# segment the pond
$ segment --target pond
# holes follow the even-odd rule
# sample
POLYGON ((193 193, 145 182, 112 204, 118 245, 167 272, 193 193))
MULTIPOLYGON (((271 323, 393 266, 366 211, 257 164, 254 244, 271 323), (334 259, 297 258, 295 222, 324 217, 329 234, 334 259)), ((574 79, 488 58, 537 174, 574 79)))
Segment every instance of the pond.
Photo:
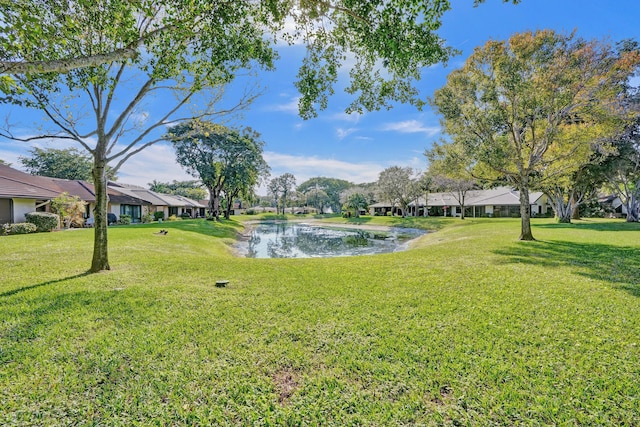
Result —
POLYGON ((424 230, 394 228, 384 231, 374 230, 335 228, 300 223, 282 222, 271 222, 257 224, 251 231, 247 239, 239 244, 238 248, 243 256, 255 258, 298 258, 352 256, 385 253, 406 250, 408 241, 424 234, 424 230))

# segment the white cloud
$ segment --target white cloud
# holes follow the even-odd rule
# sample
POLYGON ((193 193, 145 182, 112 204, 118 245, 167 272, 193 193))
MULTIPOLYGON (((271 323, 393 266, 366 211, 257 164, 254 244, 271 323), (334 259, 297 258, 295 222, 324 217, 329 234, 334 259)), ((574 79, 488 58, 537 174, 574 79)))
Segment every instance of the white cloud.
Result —
POLYGON ((377 180, 378 174, 385 166, 377 163, 369 162, 356 163, 333 159, 325 158, 320 158, 316 156, 304 156, 285 154, 266 151, 263 156, 271 168, 271 177, 279 176, 284 173, 292 173, 296 178, 298 184, 303 182, 312 177, 323 176, 347 180, 355 183, 369 182, 377 180))
POLYGON ((25 153, 20 153, 13 151, 4 150, 0 149, 0 159, 10 164, 12 168, 18 169, 22 169, 21 164, 19 160, 19 156, 27 154, 25 153))
POLYGON ((358 130, 357 128, 349 128, 345 129, 341 128, 337 128, 336 131, 337 136, 340 141, 358 130))
POLYGON ((336 113, 329 116, 328 118, 329 120, 342 121, 354 123, 358 123, 359 121, 363 116, 364 115, 357 112, 352 113, 340 112, 341 113, 336 113))
POLYGON ((176 180, 180 181, 185 180, 192 180, 197 179, 186 173, 182 167, 176 163, 173 148, 167 144, 155 144, 145 149, 127 160, 118 172, 118 180, 123 183, 138 185, 146 188, 147 184, 155 180, 166 182, 176 180))
POLYGON ((267 111, 284 112, 290 114, 298 115, 299 111, 298 102, 300 97, 291 98, 289 102, 282 104, 275 104, 269 105, 264 108, 267 111))
POLYGON ((392 122, 384 124, 381 128, 382 131, 394 131, 402 133, 424 133, 429 136, 433 136, 438 134, 442 129, 439 127, 427 127, 421 122, 417 120, 406 120, 408 121, 392 122))

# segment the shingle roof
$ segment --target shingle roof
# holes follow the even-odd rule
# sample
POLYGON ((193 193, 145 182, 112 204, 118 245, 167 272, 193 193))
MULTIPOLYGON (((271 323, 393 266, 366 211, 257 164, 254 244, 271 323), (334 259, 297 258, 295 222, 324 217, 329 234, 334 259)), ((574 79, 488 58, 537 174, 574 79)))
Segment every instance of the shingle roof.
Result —
POLYGON ((96 202, 95 194, 95 190, 92 184, 85 181, 77 180, 69 180, 53 178, 48 178, 53 182, 64 192, 77 196, 82 200, 86 202, 96 202))
POLYGON ((110 184, 112 189, 117 185, 117 191, 145 200, 155 206, 184 207, 189 207, 204 208, 206 206, 197 201, 188 198, 183 196, 158 193, 144 188, 119 183, 117 184, 110 184))
POLYGON ((9 198, 24 198, 47 199, 56 197, 63 192, 50 178, 35 176, 29 174, 12 168, 6 165, 0 164, 0 197, 9 198))
MULTIPOLYGON (((0 165, 0 197, 9 198, 52 199, 65 192, 78 197, 82 200, 86 202, 92 203, 96 201, 94 184, 80 180, 70 180, 40 176, 36 176, 17 170, 5 165, 0 165)), ((110 200, 115 203, 139 205, 146 205, 150 203, 137 197, 125 194, 109 187, 108 192, 110 200)))

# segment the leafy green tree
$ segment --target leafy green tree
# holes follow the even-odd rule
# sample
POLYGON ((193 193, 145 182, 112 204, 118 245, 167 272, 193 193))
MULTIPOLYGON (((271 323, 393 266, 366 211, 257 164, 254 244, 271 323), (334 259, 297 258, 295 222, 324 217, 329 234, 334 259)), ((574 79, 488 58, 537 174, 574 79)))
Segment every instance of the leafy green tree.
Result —
POLYGON ((207 192, 200 181, 196 180, 180 181, 174 180, 171 182, 162 182, 155 180, 148 184, 150 190, 159 193, 180 195, 195 200, 202 200, 206 198, 207 192))
POLYGON ((282 214, 284 215, 290 195, 294 192, 296 181, 295 176, 289 172, 274 178, 268 183, 267 188, 269 192, 276 199, 276 209, 278 212, 278 206, 282 206, 282 214))
POLYGON ((324 214, 324 209, 328 204, 330 200, 329 197, 325 191, 315 187, 313 188, 308 188, 305 193, 307 204, 315 208, 319 214, 324 214))
POLYGON ((626 222, 638 222, 640 217, 640 118, 629 127, 623 135, 614 142, 615 151, 615 155, 610 156, 603 162, 601 170, 605 177, 606 181, 605 188, 618 196, 625 207, 627 212, 626 217, 626 222))
MULTIPOLYGON (((22 164, 30 174, 35 175, 72 180, 77 180, 92 181, 92 171, 93 165, 91 157, 84 154, 76 148, 59 149, 51 148, 41 148, 35 147, 30 150, 31 155, 27 157, 22 156, 18 158, 22 164)), ((117 179, 114 171, 108 167, 107 174, 107 179, 113 181, 117 179)))
POLYGON ((319 202, 324 201, 325 205, 314 205, 322 213, 325 206, 328 204, 335 213, 339 213, 342 205, 341 200, 341 196, 342 192, 349 188, 354 186, 354 184, 348 181, 340 179, 323 177, 315 177, 304 182, 297 187, 297 190, 306 194, 318 194, 317 191, 322 191, 327 195, 327 200, 322 200, 312 197, 313 200, 319 202))
POLYGON ((165 138, 171 141, 176 152, 176 161, 192 175, 199 178, 208 190, 210 195, 209 212, 219 221, 221 210, 221 196, 226 192, 229 200, 242 191, 247 192, 257 184, 260 177, 268 173, 268 167, 262 156, 262 152, 264 143, 258 139, 259 135, 250 129, 245 129, 241 132, 214 123, 198 120, 192 120, 172 127, 165 138))
POLYGON ((354 216, 358 219, 360 216, 360 210, 366 210, 368 206, 368 202, 367 197, 363 194, 357 191, 353 191, 345 197, 344 207, 350 211, 354 211, 354 216))
POLYGON ((262 180, 267 178, 269 174, 269 166, 262 157, 263 147, 263 142, 258 139, 259 135, 255 132, 251 132, 247 144, 243 146, 236 146, 235 160, 229 164, 223 189, 226 201, 225 218, 229 219, 234 200, 238 198, 245 200, 252 200, 255 196, 255 188, 262 180))
POLYGON ((413 169, 409 167, 392 166, 384 170, 379 174, 378 187, 381 199, 389 202, 393 205, 398 205, 402 212, 402 218, 407 215, 409 202, 413 201, 416 189, 415 182, 413 177, 414 173, 413 169))
POLYGON ((551 180, 568 171, 560 167, 548 174, 549 166, 563 162, 580 165, 589 159, 589 150, 583 150, 586 144, 603 143, 621 131, 620 108, 625 83, 635 70, 640 60, 638 51, 618 52, 601 41, 588 41, 546 30, 514 35, 507 41, 490 41, 475 50, 462 68, 451 73, 444 87, 436 91, 431 103, 443 117, 443 129, 451 136, 453 144, 460 145, 463 152, 471 158, 477 171, 486 170, 507 178, 520 192, 521 229, 520 240, 533 240, 530 221, 529 191, 541 185, 541 179, 551 180))
POLYGON ((0 159, 0 164, 2 165, 11 166, 11 163, 9 163, 2 159, 0 159))

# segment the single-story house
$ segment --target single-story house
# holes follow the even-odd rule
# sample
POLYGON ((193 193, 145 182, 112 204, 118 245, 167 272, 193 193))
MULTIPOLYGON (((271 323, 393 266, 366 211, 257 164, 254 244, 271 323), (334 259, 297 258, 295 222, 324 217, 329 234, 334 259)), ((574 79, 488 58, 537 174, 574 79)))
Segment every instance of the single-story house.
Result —
MULTIPOLYGON (((85 219, 91 218, 96 200, 93 184, 80 180, 69 180, 32 175, 12 168, 6 165, 0 165, 0 223, 11 223, 24 222, 26 213, 37 211, 50 211, 50 201, 65 192, 73 196, 77 196, 86 203, 85 219)), ((117 216, 126 213, 132 216, 132 220, 136 222, 140 220, 143 207, 150 204, 142 199, 127 195, 113 189, 108 189, 109 200, 108 211, 113 213, 117 216)))
MULTIPOLYGON (((498 187, 490 190, 471 190, 466 193, 465 200, 465 216, 474 217, 512 217, 520 215, 520 209, 519 192, 509 187, 498 187)), ((425 205, 430 216, 460 216, 461 208, 456 196, 453 192, 428 193, 428 202, 425 204, 425 198, 421 197, 416 201, 409 202, 407 216, 424 216, 425 205)), ((546 196, 541 192, 531 192, 529 197, 532 216, 546 215, 551 209, 546 196)), ((386 201, 370 205, 370 215, 385 215, 390 212, 398 215, 402 214, 401 208, 386 201)))
POLYGON ((25 215, 30 212, 48 210, 48 205, 52 199, 60 195, 63 191, 52 182, 50 178, 35 176, 26 173, 12 168, 6 165, 0 164, 0 224, 25 222, 25 215))
POLYGON ((626 217, 627 213, 627 207, 618 196, 614 195, 603 195, 598 197, 598 201, 601 207, 604 208, 610 217, 618 217, 616 218, 626 217))
POLYGON ((183 196, 158 193, 142 187, 133 185, 114 182, 109 182, 109 187, 110 191, 116 191, 123 194, 146 201, 149 205, 148 212, 163 212, 165 218, 174 215, 178 216, 187 215, 192 218, 201 217, 205 217, 207 205, 183 196))

